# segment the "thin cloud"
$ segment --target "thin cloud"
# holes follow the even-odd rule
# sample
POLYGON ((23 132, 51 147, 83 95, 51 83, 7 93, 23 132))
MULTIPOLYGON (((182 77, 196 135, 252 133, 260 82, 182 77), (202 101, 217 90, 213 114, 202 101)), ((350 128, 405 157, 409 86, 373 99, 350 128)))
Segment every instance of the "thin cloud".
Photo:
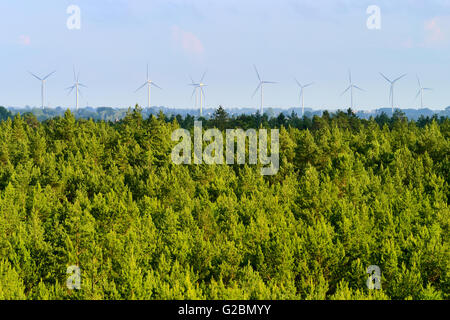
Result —
POLYGON ((425 36, 424 42, 424 46, 438 46, 447 44, 449 38, 448 36, 450 32, 450 28, 449 17, 438 16, 424 22, 424 26, 425 36))
POLYGON ((198 55, 196 56, 203 55, 205 50, 203 45, 200 39, 195 35, 192 32, 186 31, 177 26, 172 26, 172 39, 178 47, 182 49, 186 53, 192 55, 198 55))
POLYGON ((410 37, 406 39, 402 42, 401 41, 401 45, 403 48, 410 49, 414 47, 414 42, 412 38, 410 37))
POLYGON ((28 46, 31 44, 31 40, 30 36, 26 35, 20 35, 19 38, 19 42, 21 45, 28 46))

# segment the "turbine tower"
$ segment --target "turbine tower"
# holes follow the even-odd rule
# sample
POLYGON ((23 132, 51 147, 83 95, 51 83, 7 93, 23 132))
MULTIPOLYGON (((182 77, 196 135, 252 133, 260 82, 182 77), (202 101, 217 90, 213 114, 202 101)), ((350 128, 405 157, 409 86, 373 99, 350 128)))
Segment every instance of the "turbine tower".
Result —
POLYGON ((418 83, 419 87, 419 90, 415 98, 416 100, 419 95, 420 95, 421 101, 421 109, 423 109, 423 92, 426 91, 430 91, 434 89, 428 88, 423 88, 420 81, 419 77, 417 76, 418 83))
POLYGON ((204 89, 202 88, 208 86, 204 83, 203 83, 206 73, 206 71, 205 71, 202 76, 199 82, 197 83, 195 83, 191 76, 191 84, 189 84, 189 86, 193 86, 194 88, 191 98, 195 95, 195 108, 197 108, 198 100, 198 92, 199 90, 200 100, 200 117, 204 116, 203 115, 203 100, 205 97, 204 89))
POLYGON ((193 78, 190 75, 191 82, 192 83, 188 85, 194 87, 191 97, 191 101, 195 93, 195 103, 194 108, 197 109, 198 107, 198 92, 197 94, 198 88, 198 84, 194 82, 193 78))
POLYGON ((54 71, 49 74, 42 78, 41 78, 34 74, 30 72, 29 73, 33 76, 40 81, 41 81, 41 106, 43 110, 44 108, 44 103, 45 87, 45 83, 48 78, 56 72, 57 71, 54 71))
POLYGON ((354 84, 353 85, 351 72, 349 69, 349 87, 340 95, 342 96, 347 92, 350 90, 351 102, 351 108, 353 111, 353 100, 354 102, 353 95, 353 89, 355 88, 361 91, 365 91, 364 90, 354 84))
POLYGON ((77 76, 75 70, 75 69, 75 67, 73 68, 74 80, 75 81, 73 86, 66 88, 66 90, 70 90, 68 93, 69 96, 73 89, 76 89, 76 109, 78 112, 78 96, 81 95, 79 87, 83 87, 87 88, 88 87, 84 85, 79 82, 79 72, 77 76))
POLYGON ((295 80, 298 85, 300 89, 300 96, 302 107, 302 118, 304 115, 304 89, 314 84, 315 83, 311 83, 304 85, 302 85, 296 78, 295 80))
POLYGON ((149 78, 148 63, 147 66, 147 78, 146 82, 135 91, 136 92, 138 91, 147 85, 148 87, 148 108, 150 108, 151 104, 150 105, 151 91, 151 87, 153 86, 157 87, 155 88, 163 89, 160 87, 155 83, 151 80, 149 78))
POLYGON ((379 74, 386 80, 386 81, 390 83, 390 93, 389 98, 391 103, 392 113, 393 115, 394 113, 394 86, 396 82, 406 76, 406 74, 404 74, 394 80, 391 80, 388 78, 382 73, 379 74))
POLYGON ((254 68, 258 78, 259 82, 258 86, 257 87, 252 96, 252 98, 253 98, 260 88, 261 94, 261 100, 260 113, 262 116, 263 112, 263 88, 264 84, 276 84, 276 82, 269 81, 265 81, 261 78, 259 73, 255 65, 254 64, 254 68))

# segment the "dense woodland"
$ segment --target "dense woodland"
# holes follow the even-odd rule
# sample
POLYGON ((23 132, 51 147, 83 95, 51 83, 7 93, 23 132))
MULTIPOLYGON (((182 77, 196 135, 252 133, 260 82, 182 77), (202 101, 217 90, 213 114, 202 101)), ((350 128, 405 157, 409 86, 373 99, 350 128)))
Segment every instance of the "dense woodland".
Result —
POLYGON ((171 133, 178 127, 192 129, 194 118, 157 116, 145 119, 137 106, 118 122, 110 122, 76 119, 69 110, 64 116, 40 122, 31 114, 11 116, 6 114, 0 125, 0 299, 450 299, 450 258, 449 235, 450 120, 446 118, 408 121, 401 112, 368 120, 358 119, 351 110, 311 118, 283 115, 270 119, 264 115, 229 117, 222 108, 203 124, 204 128, 280 128, 280 171, 275 176, 262 176, 257 165, 174 165, 171 161, 171 151, 176 142, 171 141, 171 133), (75 264, 81 268, 81 290, 70 290, 66 287, 67 267, 75 264), (366 268, 377 264, 381 270, 382 290, 368 290, 366 268))

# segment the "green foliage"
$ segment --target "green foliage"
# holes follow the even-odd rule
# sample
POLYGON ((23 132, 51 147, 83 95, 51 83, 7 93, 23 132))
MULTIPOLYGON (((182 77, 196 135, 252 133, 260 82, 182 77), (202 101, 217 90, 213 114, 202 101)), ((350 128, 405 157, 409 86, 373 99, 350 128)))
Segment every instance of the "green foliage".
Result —
POLYGON ((307 118, 298 118, 295 114, 270 119, 265 115, 231 117, 220 108, 211 120, 204 120, 204 128, 215 127, 219 129, 273 127, 280 128, 280 172, 274 176, 262 177, 257 166, 241 165, 173 165, 170 156, 174 143, 169 136, 178 127, 192 129, 195 118, 155 116, 144 118, 139 107, 129 110, 123 120, 116 122, 77 120, 69 110, 61 117, 40 122, 32 115, 4 116, 0 125, 0 299, 450 299, 450 282, 449 211, 448 207, 450 136, 449 120, 410 122, 399 112, 391 119, 382 116, 371 120, 359 120, 351 110, 307 118), (66 287, 67 267, 75 264, 81 268, 81 290, 70 290, 66 287), (380 266, 382 290, 369 290, 366 285, 369 265, 380 266))
POLYGON ((11 112, 7 110, 7 109, 2 106, 0 106, 0 120, 5 120, 12 117, 12 116, 11 112))

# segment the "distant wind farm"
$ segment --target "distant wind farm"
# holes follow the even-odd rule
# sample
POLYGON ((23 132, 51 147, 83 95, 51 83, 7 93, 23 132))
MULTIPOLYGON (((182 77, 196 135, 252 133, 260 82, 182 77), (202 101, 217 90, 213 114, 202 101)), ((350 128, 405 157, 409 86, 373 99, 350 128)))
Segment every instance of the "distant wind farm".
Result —
MULTIPOLYGON (((191 98, 195 100, 194 109, 197 110, 200 117, 204 116, 205 102, 205 93, 204 89, 208 86, 204 81, 207 72, 205 70, 199 80, 195 82, 191 75, 189 78, 191 82, 187 85, 193 87, 191 98)), ((259 91, 260 95, 259 105, 255 106, 255 109, 259 110, 260 115, 264 113, 264 101, 266 85, 282 84, 278 82, 265 80, 261 75, 256 66, 253 65, 254 71, 257 77, 258 83, 256 88, 251 96, 253 99, 259 91)), ((348 107, 354 110, 359 108, 355 98, 355 90, 365 92, 366 90, 362 88, 354 82, 351 70, 348 70, 348 86, 339 96, 349 95, 349 103, 348 107)), ((389 85, 389 105, 391 109, 391 115, 395 112, 396 105, 399 109, 401 104, 397 103, 394 98, 395 88, 397 84, 400 80, 405 78, 407 74, 400 75, 392 80, 380 71, 381 76, 389 85)), ((80 73, 75 71, 75 67, 73 67, 73 84, 66 88, 68 95, 75 91, 75 102, 74 107, 76 111, 80 108, 79 101, 81 94, 80 87, 87 88, 87 86, 80 82, 80 73)), ((135 94, 145 87, 147 88, 147 108, 151 108, 151 91, 152 87, 162 90, 162 88, 149 77, 149 67, 147 63, 146 75, 146 79, 144 83, 135 90, 135 94)), ((317 82, 311 82, 304 85, 294 77, 295 83, 299 89, 298 98, 299 103, 298 107, 301 108, 301 115, 305 115, 305 108, 309 108, 305 103, 305 89, 317 84, 317 82)), ((41 100, 40 104, 42 109, 45 109, 47 95, 45 86, 47 79, 56 73, 56 70, 42 77, 40 77, 33 73, 29 72, 32 76, 41 82, 41 100)), ((414 101, 420 98, 420 109, 425 108, 424 99, 424 93, 432 91, 432 89, 427 87, 423 87, 419 76, 416 76, 418 85, 418 91, 415 96, 414 101)), ((326 109, 325 105, 322 109, 326 109)))

